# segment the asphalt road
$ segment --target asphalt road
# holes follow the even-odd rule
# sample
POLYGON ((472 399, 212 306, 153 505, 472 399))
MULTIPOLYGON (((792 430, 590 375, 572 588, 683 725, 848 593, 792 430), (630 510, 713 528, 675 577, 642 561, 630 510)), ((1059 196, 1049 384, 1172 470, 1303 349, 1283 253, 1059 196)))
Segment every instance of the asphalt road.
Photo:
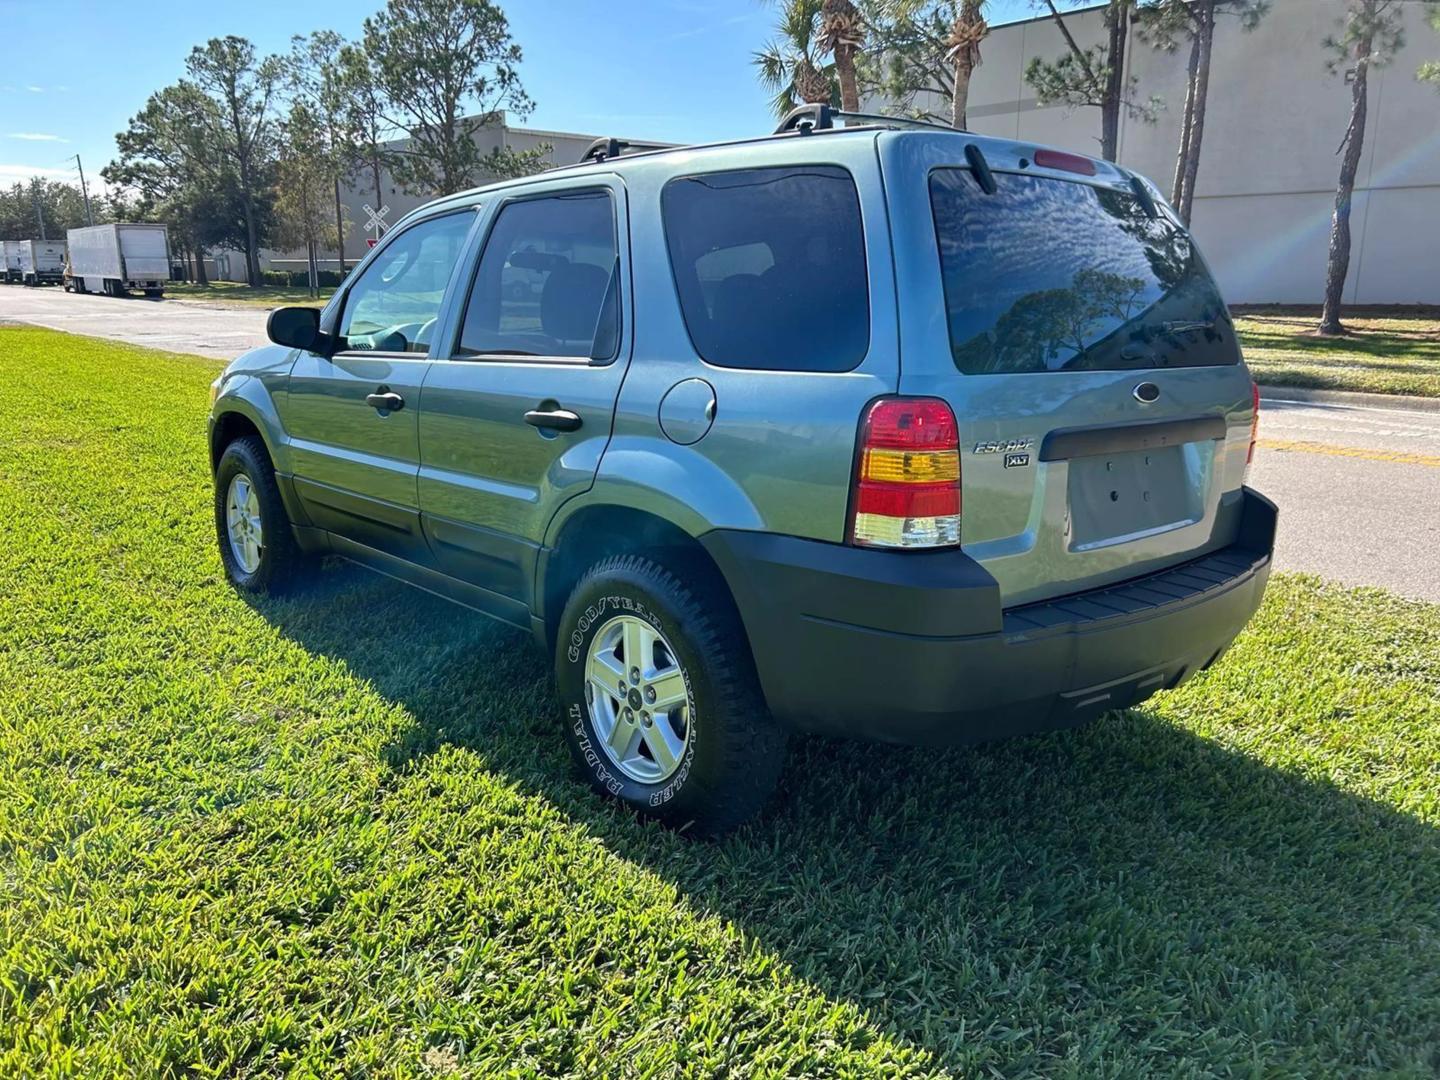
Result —
POLYGON ((1440 602, 1440 412, 1415 412, 1379 407, 1262 401, 1259 446, 1249 482, 1281 506, 1276 558, 1277 568, 1310 572, 1348 584, 1381 586, 1408 597, 1440 602))
POLYGON ((0 320, 18 321, 88 336, 102 337, 143 346, 227 360, 266 341, 265 326, 268 311, 264 308, 164 299, 152 300, 137 296, 121 299, 92 294, 70 294, 57 287, 29 288, 17 285, 0 285, 0 320))
MULTIPOLYGON (((1348 584, 1381 586, 1410 597, 1440 602, 1440 413, 1411 412, 1386 407, 1312 404, 1279 399, 1262 402, 1261 441, 1250 482, 1282 507, 1276 567, 1313 573, 1348 584)), ((265 341, 265 309, 188 301, 129 299, 67 294, 58 289, 0 286, 0 321, 9 320, 224 360, 265 341)))

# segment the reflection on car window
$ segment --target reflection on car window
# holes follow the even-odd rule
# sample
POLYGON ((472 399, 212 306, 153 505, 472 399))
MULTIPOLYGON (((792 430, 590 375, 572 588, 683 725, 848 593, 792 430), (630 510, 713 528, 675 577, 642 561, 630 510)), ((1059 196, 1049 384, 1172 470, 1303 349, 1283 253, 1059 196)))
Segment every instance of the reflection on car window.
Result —
POLYGON ((1227 311, 1206 268, 1185 233, 1164 218, 1151 218, 1132 195, 1086 184, 1031 175, 997 174, 998 191, 985 195, 968 170, 942 169, 932 174, 930 185, 952 348, 956 364, 967 374, 1183 367, 1235 363, 1240 357, 1227 311))
POLYGON ((610 359, 618 349, 618 293, 616 236, 611 196, 606 192, 585 192, 515 202, 502 208, 486 244, 468 302, 461 335, 459 356, 510 355, 610 359))
POLYGON ((847 371, 859 364, 869 348, 868 280, 858 193, 850 173, 833 165, 740 170, 676 178, 662 191, 662 211, 670 259, 685 322, 696 351, 709 363, 729 367, 797 371, 847 371))
POLYGON ((469 213, 456 213, 419 222, 388 242, 348 292, 340 326, 342 348, 352 351, 427 352, 444 291, 474 217, 469 213))

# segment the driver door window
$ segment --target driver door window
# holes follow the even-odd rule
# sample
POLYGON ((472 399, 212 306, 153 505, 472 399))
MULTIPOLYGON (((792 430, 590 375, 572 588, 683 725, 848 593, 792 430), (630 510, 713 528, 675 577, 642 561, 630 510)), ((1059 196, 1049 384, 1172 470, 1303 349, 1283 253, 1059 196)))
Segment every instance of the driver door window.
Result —
POLYGON ((339 328, 342 351, 427 354, 445 290, 473 221, 473 213, 462 212, 429 219, 413 225, 386 245, 347 293, 339 328))

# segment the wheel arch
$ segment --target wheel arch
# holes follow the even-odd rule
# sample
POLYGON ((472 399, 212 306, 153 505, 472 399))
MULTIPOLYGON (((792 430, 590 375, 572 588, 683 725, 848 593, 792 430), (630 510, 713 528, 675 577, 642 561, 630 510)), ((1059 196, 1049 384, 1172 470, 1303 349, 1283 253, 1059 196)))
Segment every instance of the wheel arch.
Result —
POLYGON ((558 626, 565 604, 578 581, 588 568, 608 556, 623 554, 651 554, 675 571, 702 576, 733 604, 733 597, 725 576, 696 535, 653 510, 622 503, 588 501, 553 524, 537 566, 533 610, 536 633, 548 650, 553 646, 558 626))
POLYGON ((241 377, 238 388, 227 384, 225 394, 218 400, 211 418, 209 434, 209 453, 212 476, 216 470, 226 447, 238 438, 254 435, 259 438, 276 478, 284 506, 293 526, 309 526, 310 520, 299 500, 290 481, 284 441, 278 437, 279 424, 269 404, 268 394, 257 378, 241 377), (252 399, 258 395, 260 399, 258 404, 252 399))
POLYGON ((219 413, 214 417, 210 431, 210 463, 212 474, 215 472, 226 447, 237 439, 252 435, 259 437, 265 446, 273 465, 273 454, 269 454, 269 444, 260 426, 248 414, 236 409, 228 409, 219 413))
POLYGON ((262 379, 249 374, 240 373, 227 376, 222 394, 215 404, 210 426, 210 455, 212 472, 217 466, 226 445, 238 437, 252 433, 260 437, 276 472, 288 472, 280 423, 269 390, 262 379))

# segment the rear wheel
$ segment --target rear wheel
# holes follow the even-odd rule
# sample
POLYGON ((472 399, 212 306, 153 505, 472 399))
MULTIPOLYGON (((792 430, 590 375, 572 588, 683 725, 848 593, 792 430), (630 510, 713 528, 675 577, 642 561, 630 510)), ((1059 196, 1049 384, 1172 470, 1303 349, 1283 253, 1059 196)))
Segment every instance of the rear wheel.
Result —
POLYGON ((556 650, 556 673, 567 739, 577 763, 593 786, 644 814, 705 834, 722 832, 757 814, 773 790, 783 765, 786 737, 765 707, 739 621, 723 591, 700 574, 681 575, 645 556, 613 556, 591 568, 575 587, 561 619, 556 650))
POLYGON ((295 582, 307 560, 296 544, 265 446, 257 436, 245 436, 230 443, 223 452, 215 476, 215 517, 220 553, 227 577, 235 587, 248 592, 279 592, 295 582))

